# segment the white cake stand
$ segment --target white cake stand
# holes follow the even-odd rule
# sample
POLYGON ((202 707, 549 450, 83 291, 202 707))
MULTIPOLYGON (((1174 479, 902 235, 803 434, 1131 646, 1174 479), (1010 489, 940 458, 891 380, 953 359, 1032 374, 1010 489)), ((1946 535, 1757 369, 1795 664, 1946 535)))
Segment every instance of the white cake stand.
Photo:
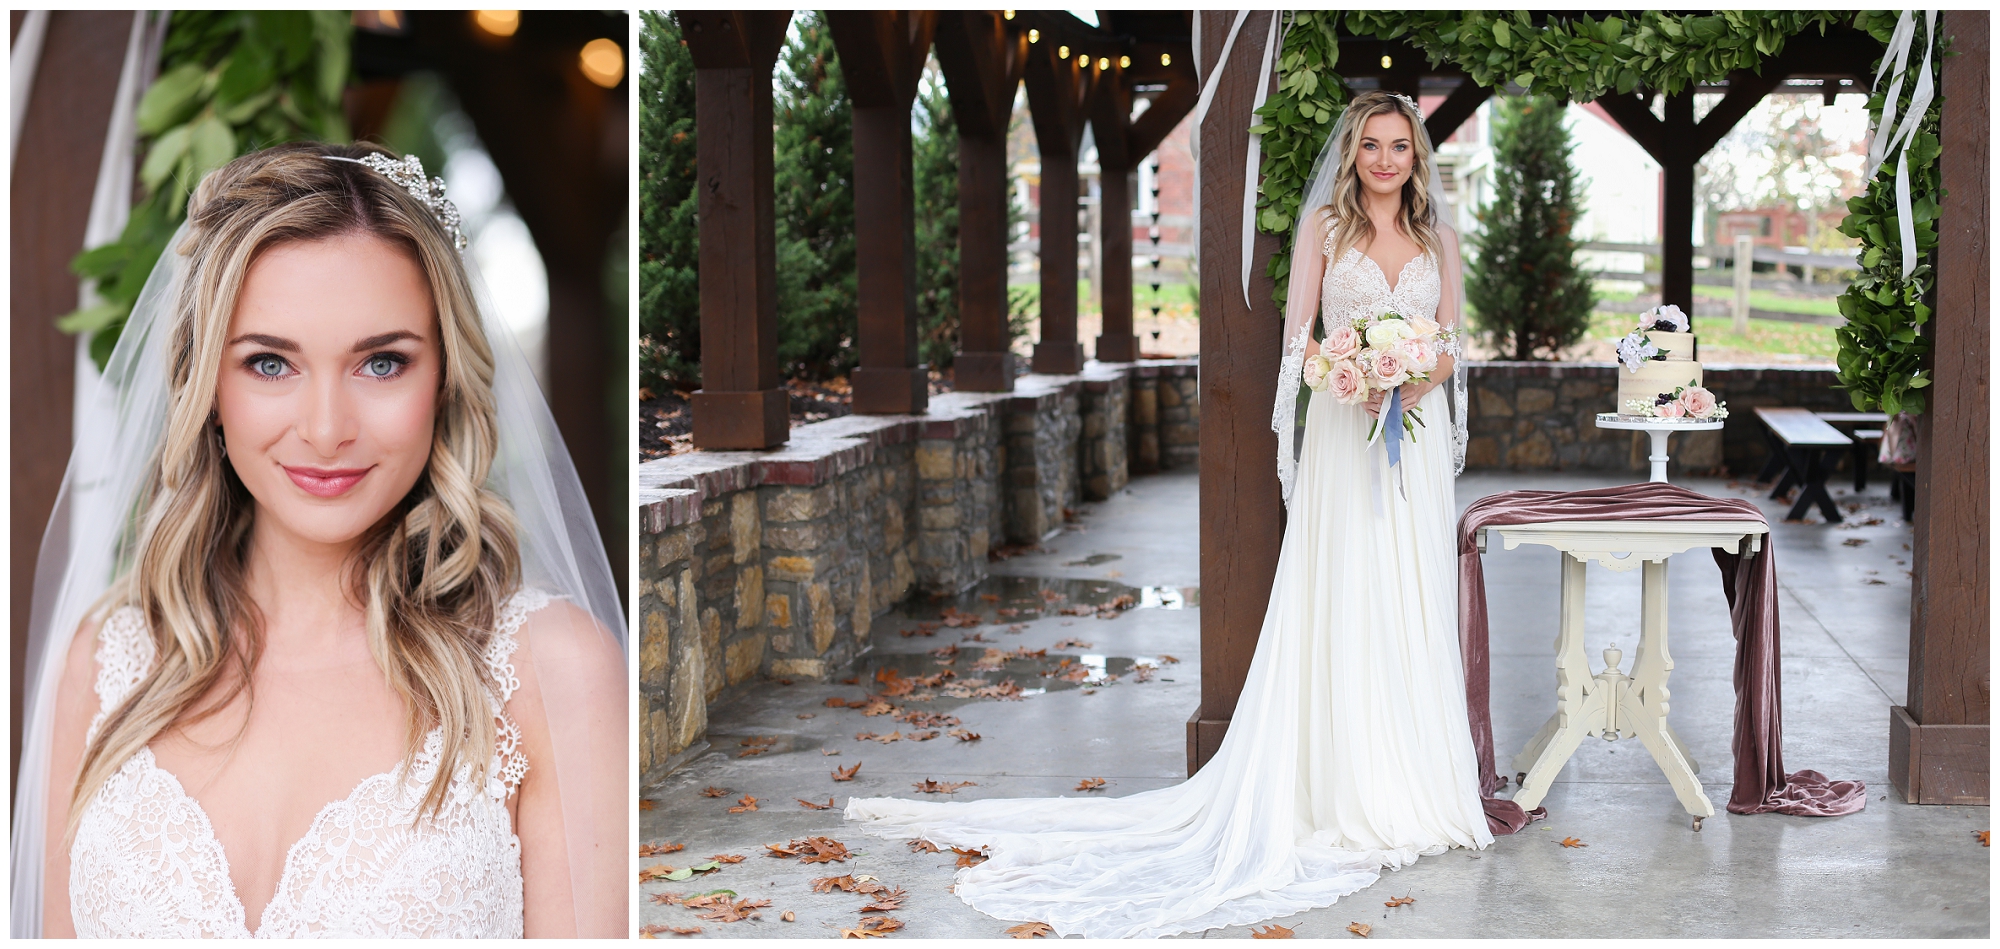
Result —
POLYGON ((1651 473, 1649 481, 1667 483, 1668 442, 1671 433, 1716 430, 1724 428, 1723 420, 1668 419, 1615 413, 1599 413, 1596 417, 1595 425, 1601 429, 1646 431, 1651 438, 1651 473))

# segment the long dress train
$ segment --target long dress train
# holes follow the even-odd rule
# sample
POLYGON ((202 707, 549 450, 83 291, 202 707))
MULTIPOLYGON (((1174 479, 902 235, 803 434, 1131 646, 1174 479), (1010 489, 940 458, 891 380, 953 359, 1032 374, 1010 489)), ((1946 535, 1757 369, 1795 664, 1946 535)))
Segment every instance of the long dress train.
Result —
MULTIPOLYGON (((1365 411, 1314 392, 1307 414, 1302 456, 1267 613, 1231 725, 1215 757, 1183 784, 1119 798, 1050 798, 936 803, 887 798, 851 799, 844 815, 874 836, 924 838, 940 845, 990 848, 989 860, 958 872, 955 893, 969 905, 998 919, 1047 922, 1058 934, 1097 937, 1162 936, 1262 921, 1325 905, 1376 882, 1380 871, 1455 847, 1484 848, 1493 839, 1481 806, 1458 644, 1453 459, 1444 386, 1419 402, 1431 424, 1402 449, 1400 488, 1380 442, 1364 447, 1370 419, 1365 411)), ((1437 310, 1439 278, 1428 256, 1411 261, 1394 291, 1368 258, 1351 251, 1326 269, 1325 307, 1329 322, 1381 305, 1427 315, 1437 310)))

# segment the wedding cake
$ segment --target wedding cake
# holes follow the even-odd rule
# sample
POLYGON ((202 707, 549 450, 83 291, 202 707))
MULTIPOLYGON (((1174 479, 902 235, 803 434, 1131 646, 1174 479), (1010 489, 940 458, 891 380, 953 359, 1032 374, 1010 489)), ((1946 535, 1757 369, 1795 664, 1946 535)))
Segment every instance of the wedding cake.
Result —
POLYGON ((1636 401, 1648 406, 1670 402, 1686 391, 1702 387, 1702 364, 1696 360, 1696 338, 1689 319, 1676 305, 1667 305, 1647 310, 1640 315, 1639 325, 1617 345, 1620 365, 1614 413, 1626 415, 1656 415, 1632 405, 1636 401))

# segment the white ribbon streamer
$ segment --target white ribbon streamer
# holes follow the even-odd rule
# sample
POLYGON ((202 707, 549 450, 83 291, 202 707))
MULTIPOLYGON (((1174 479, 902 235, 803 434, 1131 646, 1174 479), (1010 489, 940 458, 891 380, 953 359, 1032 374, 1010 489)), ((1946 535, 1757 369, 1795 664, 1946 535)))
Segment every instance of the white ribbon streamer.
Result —
MULTIPOLYGON (((1255 210, 1261 148, 1261 133, 1252 132, 1249 136, 1245 167, 1245 181, 1242 216, 1241 287, 1246 308, 1250 308, 1249 286, 1255 234, 1255 210)), ((1253 115, 1266 102, 1278 37, 1279 11, 1271 11, 1271 17, 1261 64, 1256 75, 1255 92, 1252 111, 1253 115)))
MULTIPOLYGON (((1935 88, 1931 70, 1936 41, 1936 10, 1925 10, 1926 47, 1909 108, 1899 124, 1896 119, 1897 105, 1915 31, 1915 23, 1910 11, 1905 10, 1891 38, 1895 75, 1886 94, 1882 115, 1872 137, 1869 152, 1871 177, 1878 173, 1892 155, 1896 158, 1895 194, 1896 214, 1902 253, 1902 276, 1907 281, 1917 265, 1917 250, 1909 180, 1908 151, 1934 97, 1935 88), (1892 132, 1885 138, 1884 129, 1892 132)), ((1884 69, 1889 65, 1890 56, 1884 53, 1884 69)), ((1879 86, 1883 72, 1879 69, 1876 81, 1879 86)))

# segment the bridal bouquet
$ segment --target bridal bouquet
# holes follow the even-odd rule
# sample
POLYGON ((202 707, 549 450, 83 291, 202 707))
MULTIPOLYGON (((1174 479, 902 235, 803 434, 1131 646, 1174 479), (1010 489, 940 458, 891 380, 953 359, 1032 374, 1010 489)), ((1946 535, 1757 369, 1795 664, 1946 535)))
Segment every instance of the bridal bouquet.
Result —
MULTIPOLYGON (((1400 458, 1397 443, 1404 432, 1414 440, 1417 428, 1424 425, 1419 408, 1402 406, 1400 388, 1404 383, 1428 381, 1444 347, 1456 334, 1433 320, 1383 311, 1372 317, 1330 329, 1322 343, 1320 352, 1305 359, 1302 379, 1311 390, 1329 393, 1341 405, 1356 405, 1367 401, 1376 390, 1390 393, 1386 417, 1394 420, 1388 431, 1392 466, 1400 458)), ((1368 434, 1370 444, 1384 430, 1379 418, 1368 434)))

